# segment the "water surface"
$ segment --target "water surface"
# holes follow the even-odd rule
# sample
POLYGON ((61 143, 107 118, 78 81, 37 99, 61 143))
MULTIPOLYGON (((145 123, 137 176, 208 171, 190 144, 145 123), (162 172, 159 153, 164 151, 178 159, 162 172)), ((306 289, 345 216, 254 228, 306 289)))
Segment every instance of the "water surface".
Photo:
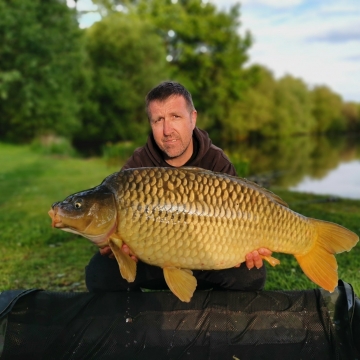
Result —
POLYGON ((347 198, 360 199, 360 161, 356 160, 347 163, 340 163, 336 169, 329 171, 327 175, 320 179, 314 179, 309 176, 305 176, 302 181, 295 186, 290 187, 290 190, 304 192, 309 192, 319 194, 327 194, 347 198))
POLYGON ((329 137, 321 136, 317 137, 307 136, 294 137, 282 139, 272 139, 260 142, 242 143, 232 146, 228 151, 229 155, 236 154, 235 157, 249 162, 247 177, 255 176, 267 179, 266 187, 276 186, 297 191, 325 194, 349 198, 360 199, 360 136, 349 136, 329 137))

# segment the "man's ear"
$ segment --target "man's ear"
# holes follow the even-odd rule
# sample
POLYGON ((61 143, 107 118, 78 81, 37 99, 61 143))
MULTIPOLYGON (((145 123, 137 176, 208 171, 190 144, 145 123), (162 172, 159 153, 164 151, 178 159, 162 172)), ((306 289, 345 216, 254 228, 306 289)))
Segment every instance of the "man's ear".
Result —
POLYGON ((194 129, 196 125, 197 115, 197 111, 195 110, 193 110, 191 114, 192 123, 193 125, 193 129, 194 129))

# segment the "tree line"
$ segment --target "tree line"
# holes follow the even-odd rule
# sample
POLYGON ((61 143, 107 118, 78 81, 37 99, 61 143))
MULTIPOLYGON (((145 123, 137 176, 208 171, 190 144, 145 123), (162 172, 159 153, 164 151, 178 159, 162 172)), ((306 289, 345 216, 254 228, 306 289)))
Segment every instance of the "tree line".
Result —
POLYGON ((241 14, 239 4, 222 12, 209 2, 198 0, 93 0, 103 18, 87 29, 79 29, 77 10, 68 8, 65 0, 0 0, 0 141, 29 142, 46 134, 68 138, 76 147, 97 149, 107 142, 131 141, 141 143, 146 139, 149 129, 144 109, 144 99, 147 92, 161 81, 170 79, 181 82, 192 94, 198 113, 198 125, 209 132, 214 141, 221 146, 251 137, 281 137, 297 134, 360 131, 360 104, 344 100, 324 84, 310 88, 303 80, 289 75, 276 79, 270 70, 260 65, 246 66, 249 59, 248 51, 254 42, 250 33, 239 35, 241 14))

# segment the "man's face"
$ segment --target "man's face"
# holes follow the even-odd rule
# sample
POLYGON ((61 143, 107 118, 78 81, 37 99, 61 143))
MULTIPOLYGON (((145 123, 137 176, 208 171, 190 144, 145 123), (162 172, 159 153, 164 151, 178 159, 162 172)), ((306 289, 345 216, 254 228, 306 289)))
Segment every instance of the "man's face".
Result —
POLYGON ((185 99, 181 96, 172 96, 164 101, 152 101, 149 105, 148 110, 150 118, 150 123, 155 141, 159 147, 165 154, 165 160, 170 164, 174 166, 182 166, 191 158, 193 150, 192 134, 195 127, 197 114, 195 110, 190 111, 187 106, 185 99))

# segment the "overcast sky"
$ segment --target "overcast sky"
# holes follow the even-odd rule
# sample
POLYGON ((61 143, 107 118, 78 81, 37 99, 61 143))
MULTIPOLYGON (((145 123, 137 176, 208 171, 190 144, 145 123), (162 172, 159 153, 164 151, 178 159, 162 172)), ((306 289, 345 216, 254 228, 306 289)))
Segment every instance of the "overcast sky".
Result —
MULTIPOLYGON (((241 5, 241 18, 242 25, 238 32, 242 33, 249 29, 256 41, 249 51, 250 63, 259 63, 272 70, 277 79, 287 73, 301 78, 309 85, 326 85, 342 96, 345 101, 353 101, 360 102, 360 0, 242 0, 241 5)), ((217 5, 218 9, 227 9, 238 1, 234 0, 208 0, 217 5)), ((93 15, 82 18, 81 27, 88 26, 98 19, 93 15)), ((78 0, 78 6, 80 10, 88 5, 91 0, 78 0)), ((74 0, 68 0, 69 6, 74 0)))

